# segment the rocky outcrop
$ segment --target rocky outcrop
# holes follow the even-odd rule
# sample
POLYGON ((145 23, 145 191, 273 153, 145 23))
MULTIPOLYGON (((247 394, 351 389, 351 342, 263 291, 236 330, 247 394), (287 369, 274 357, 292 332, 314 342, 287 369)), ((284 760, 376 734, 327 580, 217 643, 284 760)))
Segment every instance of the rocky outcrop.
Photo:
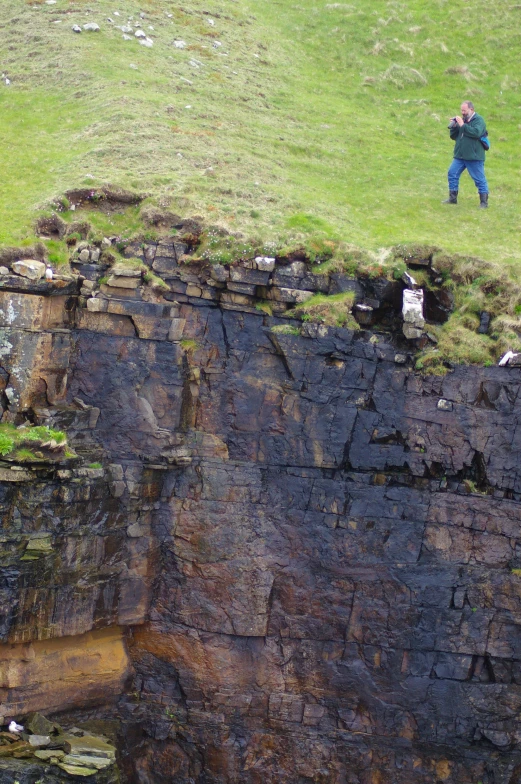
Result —
POLYGON ((14 779, 28 783, 38 780, 52 784, 73 779, 87 778, 93 784, 116 784, 120 781, 115 761, 116 749, 104 737, 92 735, 78 728, 73 728, 70 732, 64 731, 60 725, 50 721, 37 712, 29 714, 25 727, 11 722, 8 732, 0 732, 0 782, 10 782, 14 779))
POLYGON ((179 265, 183 247, 165 244, 129 250, 168 282, 170 292, 145 285, 84 287, 85 294, 49 307, 59 289, 21 293, 16 319, 5 322, 3 364, 6 384, 5 418, 16 423, 25 417, 66 430, 83 466, 30 469, 22 481, 2 483, 3 639, 1 701, 18 717, 33 709, 51 711, 75 721, 118 719, 122 771, 129 781, 145 784, 234 783, 431 784, 517 784, 521 779, 521 582, 521 445, 518 441, 520 371, 516 368, 457 368, 443 378, 414 373, 401 317, 403 283, 327 279, 339 291, 357 290, 356 300, 372 309, 380 328, 359 331, 304 324, 298 335, 281 331, 301 293, 325 285, 299 266, 241 268, 222 281, 179 265), (34 560, 21 561, 29 538, 46 536, 50 546, 34 560), (273 303, 273 317, 255 308, 260 297, 273 303))

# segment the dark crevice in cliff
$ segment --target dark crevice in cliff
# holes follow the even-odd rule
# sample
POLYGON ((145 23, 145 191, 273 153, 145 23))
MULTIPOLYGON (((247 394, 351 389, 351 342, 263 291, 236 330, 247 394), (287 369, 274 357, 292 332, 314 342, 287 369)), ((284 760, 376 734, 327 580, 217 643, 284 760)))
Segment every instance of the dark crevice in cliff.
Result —
MULTIPOLYGON (((139 337, 139 332, 136 324, 132 316, 131 315, 127 317, 129 322, 132 326, 134 330, 134 337, 139 337)), ((125 318, 124 315, 123 318, 125 318)))
POLYGON ((490 399, 485 384, 481 382, 478 394, 473 404, 472 405, 493 410, 496 410, 496 407, 490 399))
POLYGON ((486 493, 491 487, 487 475, 486 466, 483 454, 476 450, 470 465, 465 467, 454 476, 458 481, 464 483, 469 481, 471 489, 476 488, 479 492, 486 493))
POLYGON ((221 322, 221 326, 223 337, 225 347, 226 359, 228 359, 230 355, 230 345, 227 332, 224 316, 224 311, 220 309, 221 322))
POLYGON ((363 403, 357 406, 359 410, 377 412, 377 408, 372 395, 369 395, 364 401, 363 403))
POLYGON ((268 333, 268 337, 272 344, 275 349, 275 355, 280 358, 285 370, 287 375, 291 380, 295 380, 294 376, 289 365, 288 361, 282 348, 277 338, 278 337, 271 332, 268 333))
POLYGON ((370 444, 387 445, 398 445, 402 447, 405 452, 409 452, 410 448, 407 441, 399 430, 391 430, 388 432, 380 435, 379 432, 376 428, 371 435, 370 444))
POLYGON ((196 414, 195 407, 195 402, 192 394, 191 381, 192 383, 191 373, 191 369, 187 353, 184 353, 182 361, 182 376, 183 382, 181 398, 181 403, 179 427, 183 433, 194 427, 196 414))

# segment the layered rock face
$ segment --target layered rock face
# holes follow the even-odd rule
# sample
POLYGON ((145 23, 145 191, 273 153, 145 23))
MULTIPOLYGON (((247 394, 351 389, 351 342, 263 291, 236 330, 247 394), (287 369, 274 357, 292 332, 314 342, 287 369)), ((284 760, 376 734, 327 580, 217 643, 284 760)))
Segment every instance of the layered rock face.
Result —
MULTIPOLYGON (((64 298, 61 322, 36 291, 23 294, 24 323, 6 325, 6 411, 14 420, 23 413, 66 428, 78 452, 105 468, 25 469, 31 476, 3 483, 1 699, 5 715, 40 709, 82 718, 118 718, 124 776, 140 784, 234 784, 328 782, 336 784, 521 783, 521 512, 520 371, 515 368, 459 368, 442 378, 417 375, 391 335, 305 325, 300 336, 271 331, 275 320, 234 297, 214 299, 192 280, 167 297, 143 302, 138 289, 104 291, 103 305, 77 311, 64 298), (29 538, 50 535, 52 550, 35 560, 20 562, 29 538)), ((174 254, 161 263, 180 281, 174 254)))

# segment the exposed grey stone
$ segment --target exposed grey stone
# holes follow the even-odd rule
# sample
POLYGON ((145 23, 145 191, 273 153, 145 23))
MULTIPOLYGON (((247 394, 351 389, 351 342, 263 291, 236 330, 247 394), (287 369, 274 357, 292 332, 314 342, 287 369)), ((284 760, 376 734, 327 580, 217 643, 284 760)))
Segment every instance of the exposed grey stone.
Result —
POLYGON ((210 273, 211 277, 216 281, 223 283, 227 281, 230 277, 230 271, 223 266, 217 264, 212 267, 210 273))
POLYGON ((251 296, 255 296, 255 285, 251 284, 228 281, 227 285, 227 289, 230 291, 251 296))
POLYGON ((108 307, 108 301, 104 299, 98 298, 89 298, 86 304, 88 312, 96 312, 100 313, 102 312, 106 312, 108 307))
POLYGON ((34 756, 38 759, 45 761, 60 760, 65 756, 65 751, 58 749, 38 749, 34 751, 34 756))
POLYGON ((23 277, 33 280, 40 280, 45 274, 46 265, 42 262, 37 260, 21 260, 13 263, 12 268, 15 273, 23 277))
POLYGON ((255 285, 267 285, 269 278, 269 272, 255 269, 251 269, 243 267, 230 267, 230 277, 233 282, 255 285))
POLYGON ((79 261, 83 263, 89 262, 90 258, 90 252, 89 250, 85 248, 85 249, 81 250, 79 254, 79 261))
POLYGON ((81 33, 82 31, 81 27, 80 26, 75 24, 72 28, 72 31, 76 33, 81 33))
POLYGON ((423 314, 423 306, 424 296, 422 290, 417 290, 405 289, 403 293, 403 299, 402 314, 405 322, 419 329, 423 328, 425 322, 423 314))
POLYGON ((56 724, 48 719, 40 713, 34 712, 36 713, 30 713, 25 722, 25 728, 36 735, 50 735, 59 725, 56 724))
POLYGON ((61 761, 57 763, 58 767, 65 771, 67 773, 73 776, 77 776, 84 777, 91 776, 97 773, 97 769, 93 767, 85 767, 76 765, 66 764, 61 761))
POLYGON ((112 497, 117 498, 121 498, 125 492, 126 486, 125 481, 115 481, 110 483, 109 487, 112 497))
POLYGON ((124 475, 123 468, 121 464, 109 464, 108 470, 113 480, 123 480, 124 475))
POLYGON ((313 292, 295 289, 272 287, 268 293, 270 299, 274 299, 276 301, 294 303, 301 303, 313 296, 313 292))
POLYGON ((276 259, 272 257, 264 257, 260 256, 255 258, 255 264, 258 270, 266 272, 270 272, 274 271, 276 259))
POLYGON ((95 32, 100 31, 100 27, 97 23, 93 22, 91 22, 83 25, 83 29, 86 31, 91 32, 95 32))
POLYGON ((10 274, 10 270, 6 267, 4 266, 0 266, 0 276, 4 276, 10 274))
POLYGON ((111 270, 112 275, 118 277, 122 277, 133 278, 140 274, 139 270, 134 267, 116 267, 111 270))
MULTIPOLYGON (((51 536, 49 535, 34 537, 27 542, 26 551, 45 553, 52 552, 53 549, 51 536)), ((38 738, 42 737, 46 737, 45 735, 36 733, 32 737, 38 738)), ((35 743, 34 745, 47 745, 45 744, 39 744, 35 743)))
POLYGON ((402 276, 402 280, 405 284, 411 288, 415 288, 417 286, 417 282, 416 281, 410 273, 406 271, 407 272, 404 272, 402 276))
POLYGON ((182 337, 186 321, 187 320, 180 318, 174 318, 172 320, 170 329, 168 335, 168 340, 173 341, 180 340, 182 337))
POLYGON ((33 734, 28 736, 28 741, 31 746, 36 748, 45 747, 50 744, 51 740, 49 736, 33 734))
POLYGON ((114 764, 114 761, 110 759, 88 755, 69 755, 71 754, 63 756, 63 765, 80 766, 87 768, 93 768, 100 770, 108 767, 114 764))
POLYGON ((107 282, 107 286, 118 288, 137 289, 141 284, 141 278, 134 278, 112 275, 107 282))
POLYGON ((453 409, 453 404, 452 402, 442 398, 438 401, 437 406, 438 410, 448 411, 452 411, 453 409))
POLYGON ((408 323, 404 323, 403 328, 403 333, 406 338, 411 340, 414 339, 418 339, 422 337, 423 333, 422 329, 420 329, 408 323))
POLYGON ((300 261, 296 261, 285 267, 281 267, 278 269, 278 273, 283 276, 302 277, 306 274, 306 266, 304 262, 300 261))

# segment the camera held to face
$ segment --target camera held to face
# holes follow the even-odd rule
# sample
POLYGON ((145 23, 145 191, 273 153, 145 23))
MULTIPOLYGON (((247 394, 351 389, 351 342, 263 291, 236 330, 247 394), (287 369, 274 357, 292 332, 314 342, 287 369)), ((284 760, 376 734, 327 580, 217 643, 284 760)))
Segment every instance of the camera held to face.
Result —
POLYGON ((448 126, 448 129, 450 129, 454 128, 457 124, 456 118, 454 117, 450 119, 450 122, 448 126))

